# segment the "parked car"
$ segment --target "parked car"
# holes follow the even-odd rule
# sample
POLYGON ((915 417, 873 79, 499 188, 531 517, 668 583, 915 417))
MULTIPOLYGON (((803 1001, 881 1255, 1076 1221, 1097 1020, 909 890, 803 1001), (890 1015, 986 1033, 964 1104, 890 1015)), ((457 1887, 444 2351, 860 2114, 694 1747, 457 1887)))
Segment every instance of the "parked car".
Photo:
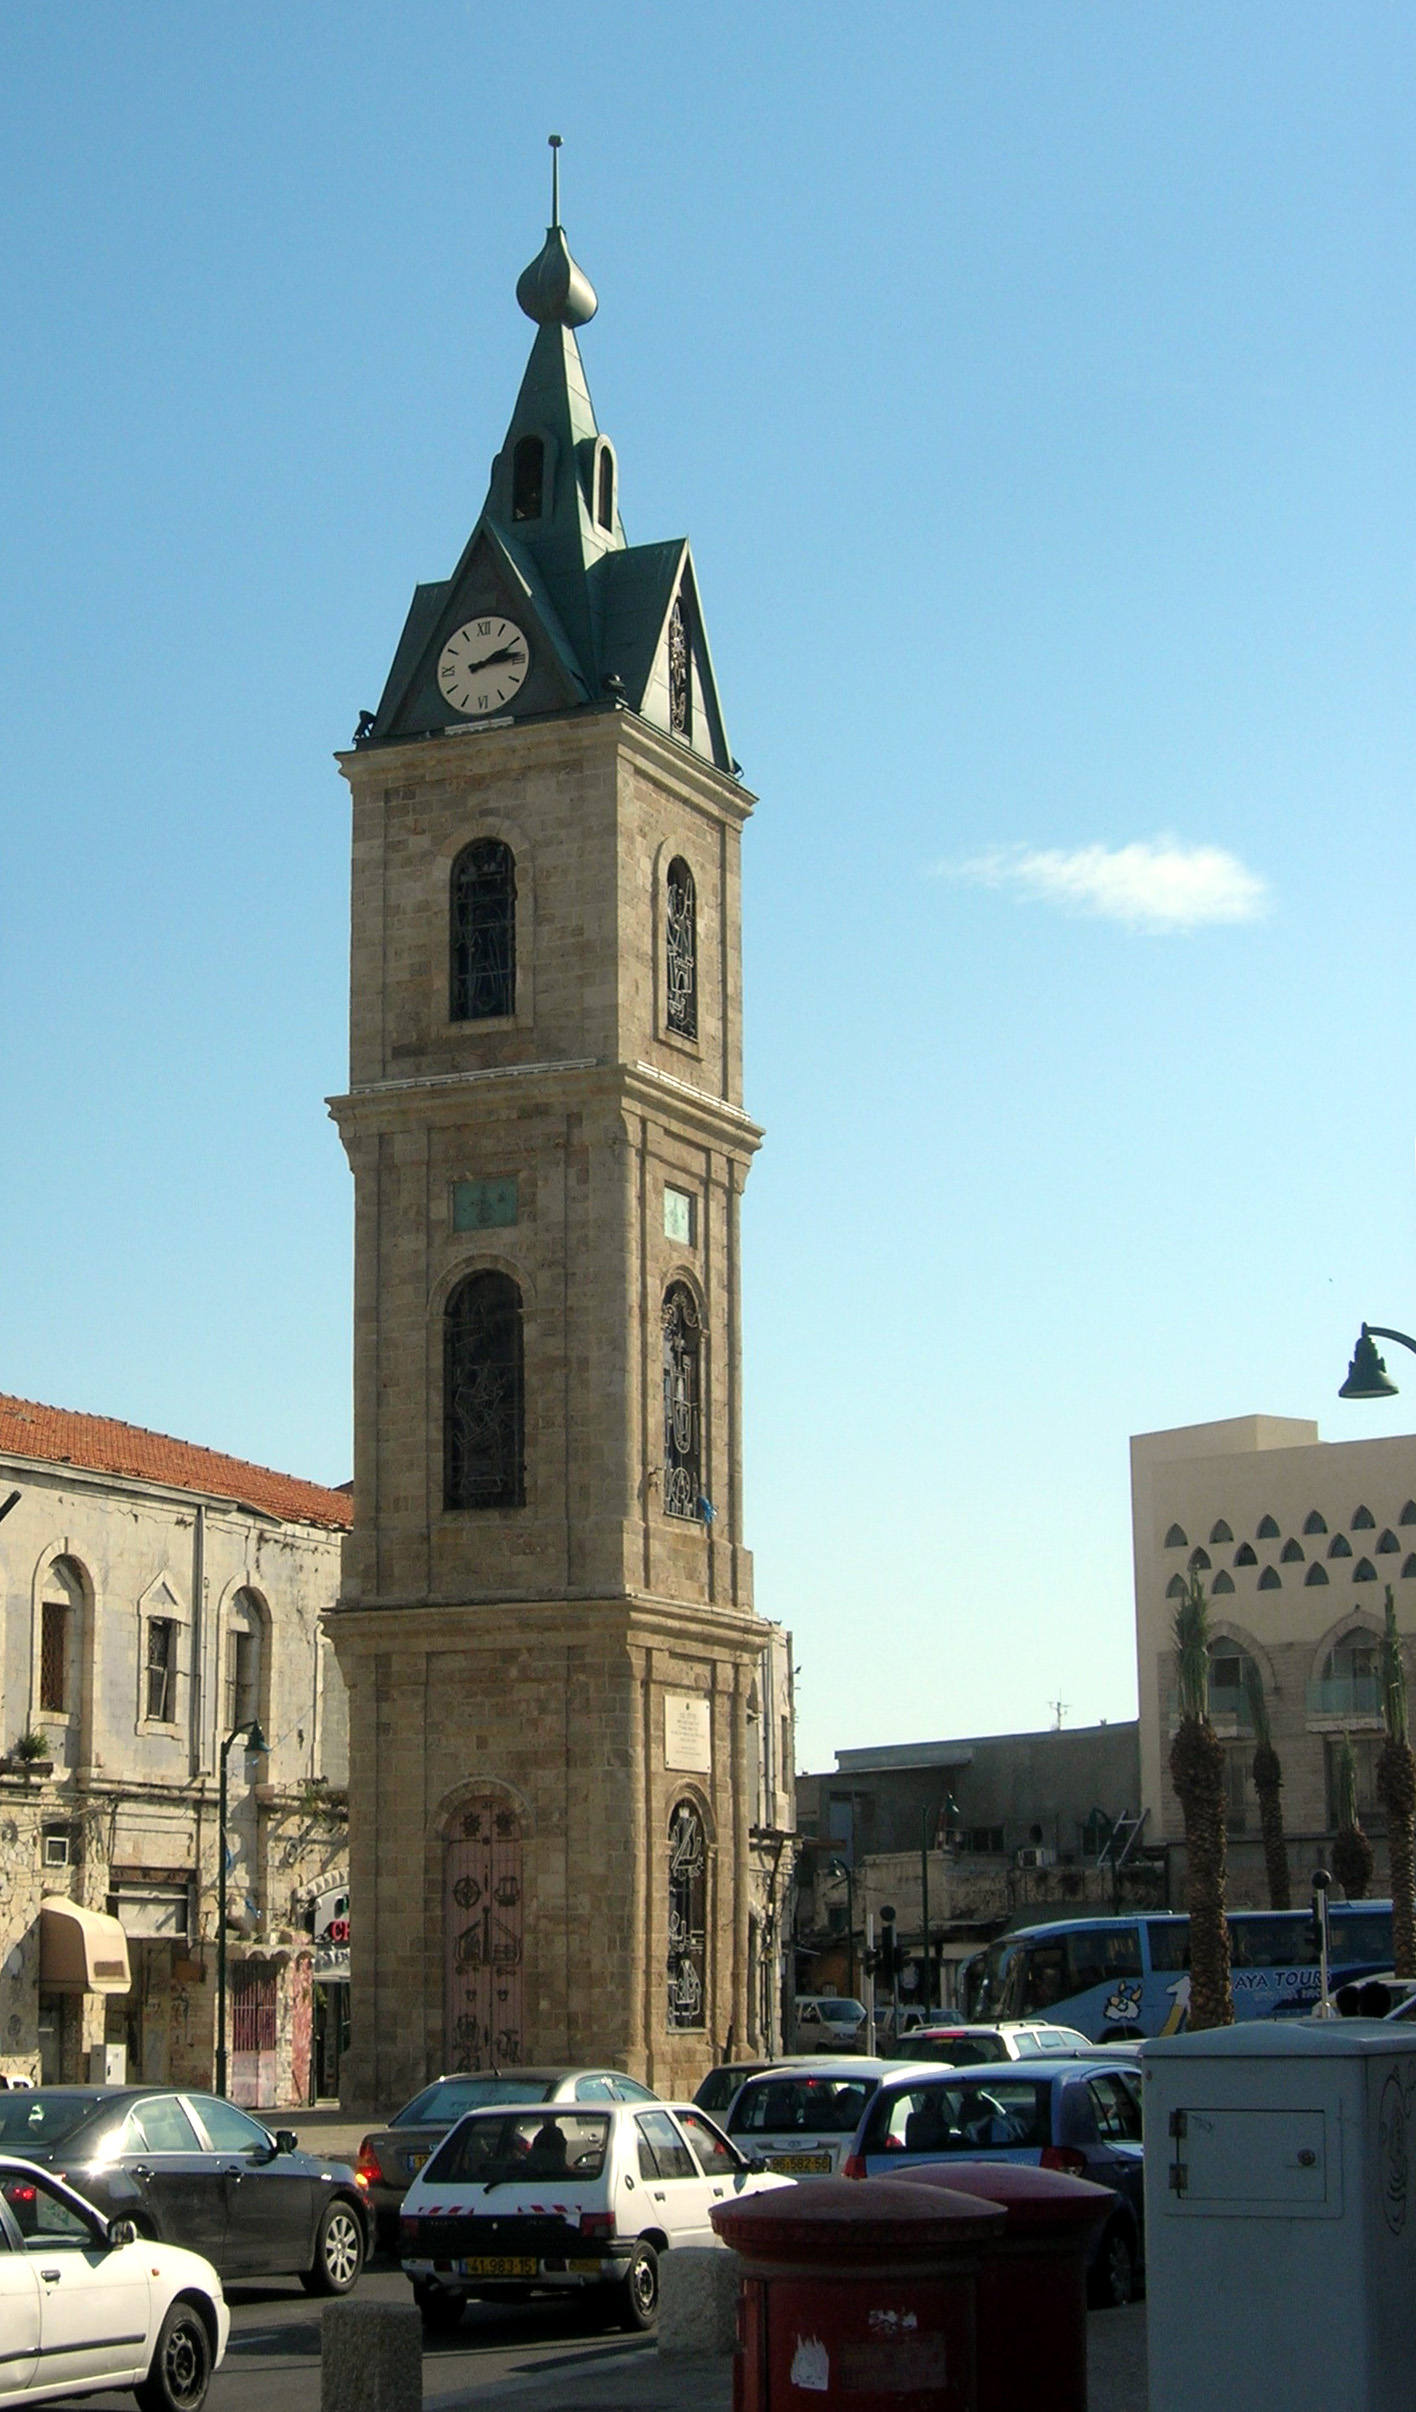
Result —
POLYGON ((773 2069, 748 2079, 735 2096, 724 2123, 729 2137, 754 2165, 798 2179, 839 2174, 867 2104, 885 2075, 903 2064, 863 2057, 844 2066, 839 2059, 826 2058, 773 2069))
POLYGON ((1029 2163, 1091 2180, 1116 2192, 1116 2207, 1097 2236, 1089 2268, 1089 2291, 1095 2304, 1121 2305, 1134 2295, 1143 2258, 1143 2154, 1140 2086, 1136 2071, 1092 2057, 966 2068, 890 2071, 871 2094, 842 2172, 849 2177, 889 2175, 912 2163, 970 2159, 1029 2163))
POLYGON ((453 2129, 409 2186, 400 2220, 400 2256, 425 2323, 432 2332, 456 2329, 468 2299, 515 2300, 537 2293, 595 2289, 625 2329, 647 2330, 657 2317, 659 2255, 677 2245, 716 2246, 708 2216, 713 2204, 789 2181, 755 2170, 698 2107, 653 2101, 652 2105, 560 2103, 474 2111, 453 2129))
POLYGON ((137 2238, 130 2219, 105 2220, 74 2188, 28 2159, 3 2153, 0 2169, 0 2404, 35 2403, 114 2389, 132 2389, 143 2412, 199 2412, 226 2349, 230 2318, 219 2278, 208 2260, 177 2246, 137 2238))
POLYGON ((377 2242, 387 2250, 397 2247, 398 2217, 407 2189, 443 2137, 471 2110, 501 2105, 555 2101, 599 2101, 654 2102, 660 2098, 651 2089, 617 2070, 566 2066, 535 2066, 497 2071, 465 2072, 441 2076, 423 2089, 384 2125, 365 2136, 359 2148, 355 2174, 373 2217, 377 2242))
POLYGON ((131 2219, 141 2236, 190 2248, 210 2262, 224 2279, 296 2273, 313 2294, 346 2294, 358 2278, 367 2252, 366 2216, 353 2169, 303 2152, 292 2130, 271 2131, 236 2106, 218 2097, 167 2089, 75 2087, 44 2087, 0 2097, 0 2152, 15 2152, 56 2171, 104 2217, 131 2219))
POLYGON ((1087 2054, 1096 2048, 1077 2030, 1034 2020, 985 2023, 932 2023, 902 2037, 894 2057, 904 2060, 936 2061, 961 2066, 1048 2055, 1087 2054))
POLYGON ((818 2067, 820 2054, 791 2054, 723 2063, 711 2070, 698 2087, 693 2097, 695 2105, 721 2122, 741 2086, 750 2078, 770 2071, 818 2067))
POLYGON ((808 1995, 795 1997, 793 2017, 793 2044, 796 2052, 817 2054, 826 2051, 860 2051, 864 2049, 867 2014, 865 2005, 854 1998, 825 1995, 808 1995))

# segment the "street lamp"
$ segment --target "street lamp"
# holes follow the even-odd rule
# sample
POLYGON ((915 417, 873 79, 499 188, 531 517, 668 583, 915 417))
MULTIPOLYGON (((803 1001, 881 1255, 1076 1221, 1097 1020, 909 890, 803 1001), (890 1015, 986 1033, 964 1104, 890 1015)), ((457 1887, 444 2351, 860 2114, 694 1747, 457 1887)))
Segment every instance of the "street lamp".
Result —
POLYGON ((218 1889, 216 2094, 224 2099, 227 2091, 227 1902, 228 1880, 227 1826, 228 1800, 228 1757, 235 1743, 245 1737, 247 1758, 263 1755, 268 1747, 257 1717, 235 1728, 221 1743, 219 1757, 219 1856, 218 1889))
POLYGON ((848 1901, 848 1988, 851 1999, 856 1997, 855 1971, 854 1914, 854 1895, 853 1872, 849 1864, 838 1857, 834 1857, 826 1863, 826 1872, 831 1875, 844 1877, 847 1885, 848 1901))
POLYGON ((1341 1398, 1362 1401, 1391 1397, 1397 1394, 1397 1386, 1387 1378, 1384 1362, 1375 1345, 1376 1338, 1384 1338, 1402 1345, 1416 1353, 1416 1341, 1395 1329, 1371 1326, 1364 1322, 1352 1356, 1347 1377, 1338 1394, 1341 1398))

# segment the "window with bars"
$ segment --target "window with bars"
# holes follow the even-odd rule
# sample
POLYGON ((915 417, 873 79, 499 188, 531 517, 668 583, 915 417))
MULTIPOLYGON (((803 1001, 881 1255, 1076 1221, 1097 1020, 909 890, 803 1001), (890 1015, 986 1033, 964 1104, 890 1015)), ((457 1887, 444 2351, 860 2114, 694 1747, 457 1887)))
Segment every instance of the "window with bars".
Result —
POLYGON ((700 1380, 700 1322, 696 1303, 686 1284, 674 1283, 666 1293, 662 1310, 664 1422, 663 1505, 669 1515, 690 1520, 702 1519, 700 1380))
POLYGON ((677 1802, 670 1819, 668 1885, 668 2025, 675 2029, 701 2029, 706 2024, 706 1914, 707 1846, 703 1820, 692 1801, 677 1802))
POLYGON ((174 1723, 176 1714, 176 1623, 174 1619, 154 1617, 148 1620, 145 1663, 145 1716, 151 1722, 174 1723))
POLYGON ((461 1021, 512 1016, 515 1011, 516 963, 516 894, 515 863, 511 848, 498 839, 476 840, 457 857, 451 877, 451 913, 450 1020, 461 1021))
POLYGON ((68 1707, 69 1607, 66 1602, 44 1601, 41 1608, 41 1629, 39 1706, 42 1711, 65 1713, 68 1707))
POLYGON ((277 1980, 274 1968, 258 1962, 238 1962, 231 1969, 232 2047, 235 2052, 275 2051, 277 2042, 277 1980))

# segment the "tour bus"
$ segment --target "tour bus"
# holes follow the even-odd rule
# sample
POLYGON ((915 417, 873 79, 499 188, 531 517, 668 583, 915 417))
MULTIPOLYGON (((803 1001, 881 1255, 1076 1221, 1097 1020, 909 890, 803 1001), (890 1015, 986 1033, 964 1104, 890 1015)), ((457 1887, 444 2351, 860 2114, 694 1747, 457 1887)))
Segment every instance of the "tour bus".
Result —
MULTIPOLYGON (((1140 1913, 1129 1916, 1079 1918, 1018 1929, 1001 1936, 961 1971, 962 2009, 969 2021, 1033 2018, 1040 2015, 1081 2030, 1092 2041, 1174 2033, 1186 2027, 1189 2004, 1189 1919, 1185 1915, 1140 1913)), ((1318 2001, 1320 1981, 1312 1916, 1308 1910, 1238 1911, 1229 1914, 1233 2001, 1237 2019, 1307 2015, 1318 2001)), ((1392 1968, 1391 1903, 1363 1901, 1329 1907, 1331 1984, 1354 1982, 1392 1968)))

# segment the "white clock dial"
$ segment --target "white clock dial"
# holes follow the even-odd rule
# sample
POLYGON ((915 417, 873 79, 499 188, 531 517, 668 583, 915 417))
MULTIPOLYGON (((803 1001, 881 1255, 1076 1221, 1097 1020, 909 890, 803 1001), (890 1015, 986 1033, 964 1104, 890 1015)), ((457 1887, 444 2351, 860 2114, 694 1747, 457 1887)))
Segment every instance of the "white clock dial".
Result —
POLYGON ((458 713, 471 717, 497 712, 517 694, 529 670, 529 649, 526 637, 516 625, 503 617, 491 615, 467 622, 450 637, 442 650, 437 671, 438 686, 446 702, 458 713))

